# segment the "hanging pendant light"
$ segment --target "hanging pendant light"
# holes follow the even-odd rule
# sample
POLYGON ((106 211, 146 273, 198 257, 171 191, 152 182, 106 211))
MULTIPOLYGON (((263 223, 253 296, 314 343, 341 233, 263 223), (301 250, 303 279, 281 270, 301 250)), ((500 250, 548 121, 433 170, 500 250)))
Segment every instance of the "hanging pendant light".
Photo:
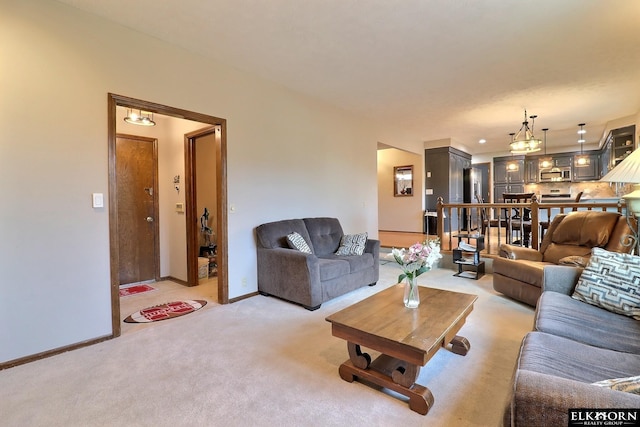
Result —
POLYGON ((541 129, 544 133, 544 155, 545 157, 540 158, 539 161, 539 168, 544 169, 550 168, 553 164, 552 159, 551 157, 547 157, 547 152, 546 148, 547 144, 547 134, 548 128, 541 129))
POLYGON ((510 150, 512 154, 525 154, 540 151, 542 142, 540 139, 535 138, 533 132, 534 122, 537 115, 528 116, 532 121, 531 129, 529 128, 527 118, 527 113, 525 108, 524 115, 524 121, 522 122, 522 126, 510 143, 510 150))
POLYGON ((584 167, 590 165, 590 158, 588 155, 584 155, 583 151, 583 147, 586 140, 585 139, 584 134, 587 132, 584 130, 585 122, 578 125, 580 128, 578 132, 579 137, 578 142, 580 145, 580 155, 576 156, 574 162, 574 166, 579 167, 584 167))
POLYGON ((156 123, 153 120, 153 113, 145 111, 128 108, 127 111, 127 115, 124 119, 125 122, 132 124, 140 125, 145 126, 155 126, 156 123))
MULTIPOLYGON (((518 160, 511 160, 506 163, 506 168, 507 172, 517 172, 519 169, 519 165, 517 161, 518 160)), ((510 133, 510 140, 513 140, 515 133, 510 133)))

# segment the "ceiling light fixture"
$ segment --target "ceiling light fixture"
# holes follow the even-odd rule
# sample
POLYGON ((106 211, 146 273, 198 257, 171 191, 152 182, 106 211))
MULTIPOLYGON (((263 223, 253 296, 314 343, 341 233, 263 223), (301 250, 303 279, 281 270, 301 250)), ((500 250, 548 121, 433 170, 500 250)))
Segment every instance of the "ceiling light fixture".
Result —
POLYGON ((136 114, 136 110, 129 108, 127 110, 127 115, 124 119, 125 122, 132 124, 140 125, 145 126, 155 126, 156 123, 153 120, 153 113, 144 111, 138 109, 136 114))
POLYGON ((552 167, 553 163, 552 158, 550 157, 546 157, 547 153, 546 147, 547 145, 547 134, 548 128, 541 129, 544 133, 544 155, 545 157, 540 158, 539 161, 539 168, 546 169, 552 167))
POLYGON ((584 167, 590 165, 590 157, 583 154, 583 147, 586 140, 585 139, 584 134, 587 132, 584 130, 585 122, 578 125, 580 128, 578 132, 579 137, 578 142, 580 145, 580 155, 576 156, 574 163, 575 167, 584 167))
MULTIPOLYGON (((506 168, 507 172, 515 172, 519 171, 519 165, 517 161, 518 160, 511 160, 506 163, 506 168)), ((510 140, 512 141, 515 134, 516 133, 510 133, 510 140)))
POLYGON ((525 154, 540 151, 542 142, 540 139, 536 139, 533 134, 534 122, 537 115, 528 116, 532 121, 531 130, 528 125, 526 108, 524 114, 524 121, 522 122, 522 126, 510 143, 510 150, 512 154, 525 154))

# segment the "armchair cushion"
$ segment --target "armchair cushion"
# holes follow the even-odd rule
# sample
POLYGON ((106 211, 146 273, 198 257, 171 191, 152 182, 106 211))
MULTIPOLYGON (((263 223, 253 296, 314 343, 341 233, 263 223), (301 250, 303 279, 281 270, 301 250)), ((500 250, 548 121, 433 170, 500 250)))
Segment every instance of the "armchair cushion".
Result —
POLYGON ((600 248, 593 248, 593 255, 581 275, 572 297, 579 300, 605 309, 616 313, 625 315, 640 320, 640 257, 628 254, 610 252, 600 248))

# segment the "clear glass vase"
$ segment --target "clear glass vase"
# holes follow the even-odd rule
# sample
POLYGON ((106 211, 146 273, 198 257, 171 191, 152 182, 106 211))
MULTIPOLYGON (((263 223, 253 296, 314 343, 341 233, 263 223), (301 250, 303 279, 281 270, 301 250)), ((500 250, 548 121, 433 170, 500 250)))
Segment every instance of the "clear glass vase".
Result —
POLYGON ((417 277, 413 277, 411 278, 407 277, 406 280, 403 300, 405 307, 410 308, 416 308, 419 306, 420 302, 419 292, 417 282, 417 277))

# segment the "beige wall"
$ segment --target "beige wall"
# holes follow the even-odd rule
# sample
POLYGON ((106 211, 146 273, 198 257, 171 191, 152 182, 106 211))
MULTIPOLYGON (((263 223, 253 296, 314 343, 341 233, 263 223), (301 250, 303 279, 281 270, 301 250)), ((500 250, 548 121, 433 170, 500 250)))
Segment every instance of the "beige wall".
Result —
POLYGON ((379 229, 386 231, 423 232, 424 192, 424 163, 423 156, 394 148, 378 149, 378 213, 379 229), (393 171, 395 166, 406 166, 412 164, 414 180, 413 185, 414 195, 410 197, 394 197, 394 178, 393 171))
MULTIPOLYGON (((0 363, 111 334, 108 207, 91 208, 91 192, 108 193, 107 96, 109 92, 228 119, 228 201, 236 210, 229 213, 229 297, 233 298, 257 291, 254 227, 266 221, 309 216, 332 216, 340 218, 345 231, 362 230, 377 238, 376 146, 381 139, 373 123, 220 64, 53 1, 45 0, 3 0, 0 4, 0 193, 4 197, 0 214, 0 324, 12 326, 0 328, 0 363)), ((164 218, 171 218, 171 225, 163 228, 162 239, 172 251, 161 259, 173 274, 184 255, 178 230, 184 230, 184 217, 171 212, 184 195, 169 191, 161 203, 164 218)), ((182 141, 159 146, 161 192, 184 168, 182 141)), ((172 135, 185 133, 180 124, 173 124, 172 135)))

